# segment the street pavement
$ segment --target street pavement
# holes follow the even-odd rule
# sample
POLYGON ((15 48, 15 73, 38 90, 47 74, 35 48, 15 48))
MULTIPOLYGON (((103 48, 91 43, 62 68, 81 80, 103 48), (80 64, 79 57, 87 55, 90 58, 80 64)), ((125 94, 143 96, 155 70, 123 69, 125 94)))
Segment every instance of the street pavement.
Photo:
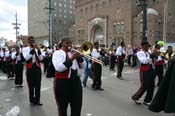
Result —
MULTIPOLYGON (((172 114, 166 114, 162 112, 160 113, 154 113, 149 111, 147 106, 143 105, 137 105, 131 100, 131 96, 135 93, 139 86, 139 70, 137 69, 130 69, 132 68, 126 66, 124 67, 123 76, 123 80, 120 80, 116 78, 116 71, 109 71, 109 67, 104 65, 103 69, 102 84, 103 89, 104 87, 104 91, 96 91, 91 89, 91 80, 88 80, 87 87, 83 87, 83 98, 82 115, 80 116, 172 116, 172 114)), ((29 104, 28 95, 28 91, 25 74, 25 70, 24 72, 24 87, 22 88, 15 88, 14 81, 15 80, 7 80, 5 75, 1 73, 0 76, 0 116, 5 116, 5 113, 10 110, 13 106, 17 106, 16 105, 20 107, 20 116, 57 116, 57 107, 54 96, 53 91, 53 78, 46 78, 44 74, 43 75, 42 81, 41 96, 41 101, 43 104, 43 106, 32 106, 29 104)), ((70 114, 69 112, 68 110, 68 114, 70 114)))

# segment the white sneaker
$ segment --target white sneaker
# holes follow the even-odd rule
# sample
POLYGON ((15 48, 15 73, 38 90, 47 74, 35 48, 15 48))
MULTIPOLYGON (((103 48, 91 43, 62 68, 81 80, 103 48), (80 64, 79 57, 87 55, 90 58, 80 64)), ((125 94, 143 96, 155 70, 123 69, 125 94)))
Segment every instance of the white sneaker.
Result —
POLYGON ((151 102, 143 102, 144 105, 149 106, 151 105, 151 102))
POLYGON ((141 105, 141 101, 137 100, 134 100, 135 103, 139 105, 141 105))

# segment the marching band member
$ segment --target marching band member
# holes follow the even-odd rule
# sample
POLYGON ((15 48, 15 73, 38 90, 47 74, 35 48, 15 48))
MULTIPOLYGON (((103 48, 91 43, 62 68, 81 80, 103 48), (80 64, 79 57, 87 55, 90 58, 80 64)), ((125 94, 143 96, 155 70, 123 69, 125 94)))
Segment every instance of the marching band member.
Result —
MULTIPOLYGON (((100 64, 96 62, 92 61, 92 67, 93 77, 93 81, 92 88, 96 90, 102 90, 102 91, 105 89, 101 88, 102 83, 101 78, 102 72, 102 68, 101 64, 100 64)), ((94 47, 91 53, 91 56, 95 58, 100 59, 101 57, 99 50, 98 52, 99 47, 99 43, 97 42, 95 42, 94 45, 94 47)))
POLYGON ((7 48, 6 52, 5 53, 5 60, 7 72, 8 79, 12 80, 14 76, 13 68, 12 64, 11 53, 12 53, 11 48, 7 48))
POLYGON ((62 47, 58 50, 57 50, 53 53, 52 60, 55 70, 54 88, 55 98, 57 103, 58 109, 58 116, 67 116, 67 109, 69 104, 70 104, 71 110, 71 116, 79 116, 81 115, 82 99, 82 87, 81 83, 80 76, 79 64, 83 63, 83 60, 81 56, 80 58, 80 53, 74 52, 76 53, 73 53, 70 51, 72 46, 72 38, 65 36, 67 37, 63 37, 61 43, 62 43, 62 47))
POLYGON ((3 71, 3 67, 4 69, 3 64, 3 50, 4 49, 0 48, 0 71, 4 72, 3 71))
POLYGON ((172 46, 168 46, 168 47, 165 54, 166 59, 168 62, 167 61, 168 67, 170 65, 174 55, 173 51, 173 47, 172 46))
POLYGON ((43 55, 42 57, 41 52, 39 49, 36 45, 34 38, 35 37, 30 36, 28 39, 29 46, 28 46, 24 48, 23 49, 23 55, 26 61, 26 73, 27 81, 29 89, 29 100, 32 106, 33 105, 40 105, 41 107, 42 103, 40 103, 40 97, 41 81, 42 74, 41 71, 41 67, 40 63, 43 59, 43 55))
POLYGON ((126 53, 124 47, 125 47, 125 43, 123 42, 121 42, 119 48, 118 46, 115 54, 116 57, 117 55, 117 70, 118 68, 117 73, 117 78, 122 79, 122 74, 124 63, 124 61, 126 53))
POLYGON ((135 102, 137 104, 141 104, 141 102, 139 100, 145 92, 147 92, 143 103, 146 105, 150 105, 150 103, 152 99, 154 91, 154 71, 152 63, 152 58, 150 58, 150 54, 148 53, 148 49, 149 43, 144 41, 144 42, 141 43, 142 49, 141 51, 137 52, 137 56, 139 61, 141 62, 140 71, 140 84, 141 84, 139 89, 138 90, 132 97, 132 98, 135 102))
POLYGON ((158 50, 160 50, 160 45, 157 44, 157 46, 156 44, 153 52, 153 54, 155 54, 154 62, 155 72, 155 77, 158 76, 158 82, 157 86, 159 86, 161 82, 162 78, 163 80, 164 70, 164 66, 165 60, 164 62, 165 57, 160 54, 162 53, 158 50))
POLYGON ((23 63, 25 60, 22 53, 21 54, 20 49, 17 45, 16 48, 16 52, 13 52, 12 55, 12 59, 15 63, 15 83, 16 87, 23 87, 23 63))

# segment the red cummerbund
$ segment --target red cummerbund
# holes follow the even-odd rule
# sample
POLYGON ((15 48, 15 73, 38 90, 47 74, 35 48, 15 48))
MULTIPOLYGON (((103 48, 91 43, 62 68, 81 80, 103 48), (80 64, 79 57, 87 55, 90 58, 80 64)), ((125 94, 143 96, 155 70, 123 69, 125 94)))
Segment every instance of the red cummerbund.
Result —
POLYGON ((163 65, 165 63, 163 59, 162 61, 159 61, 155 62, 155 66, 159 65, 163 65))
POLYGON ((140 67, 140 71, 146 72, 147 71, 150 69, 150 65, 146 64, 145 65, 141 65, 140 67))
POLYGON ((118 56, 118 60, 123 60, 125 58, 122 56, 118 56))
POLYGON ((55 78, 58 79, 70 79, 68 78, 69 74, 69 70, 67 70, 63 72, 55 72, 55 78))

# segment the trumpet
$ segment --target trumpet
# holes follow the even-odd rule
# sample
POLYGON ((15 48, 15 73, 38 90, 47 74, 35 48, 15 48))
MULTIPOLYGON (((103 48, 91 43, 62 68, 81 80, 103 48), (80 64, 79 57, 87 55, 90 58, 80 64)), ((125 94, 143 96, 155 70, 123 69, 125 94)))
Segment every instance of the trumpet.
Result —
POLYGON ((102 65, 103 65, 102 61, 87 54, 90 54, 92 52, 93 46, 90 42, 87 41, 83 43, 80 47, 80 48, 82 51, 82 52, 76 49, 72 48, 71 50, 75 52, 79 53, 85 57, 93 61, 102 65))

